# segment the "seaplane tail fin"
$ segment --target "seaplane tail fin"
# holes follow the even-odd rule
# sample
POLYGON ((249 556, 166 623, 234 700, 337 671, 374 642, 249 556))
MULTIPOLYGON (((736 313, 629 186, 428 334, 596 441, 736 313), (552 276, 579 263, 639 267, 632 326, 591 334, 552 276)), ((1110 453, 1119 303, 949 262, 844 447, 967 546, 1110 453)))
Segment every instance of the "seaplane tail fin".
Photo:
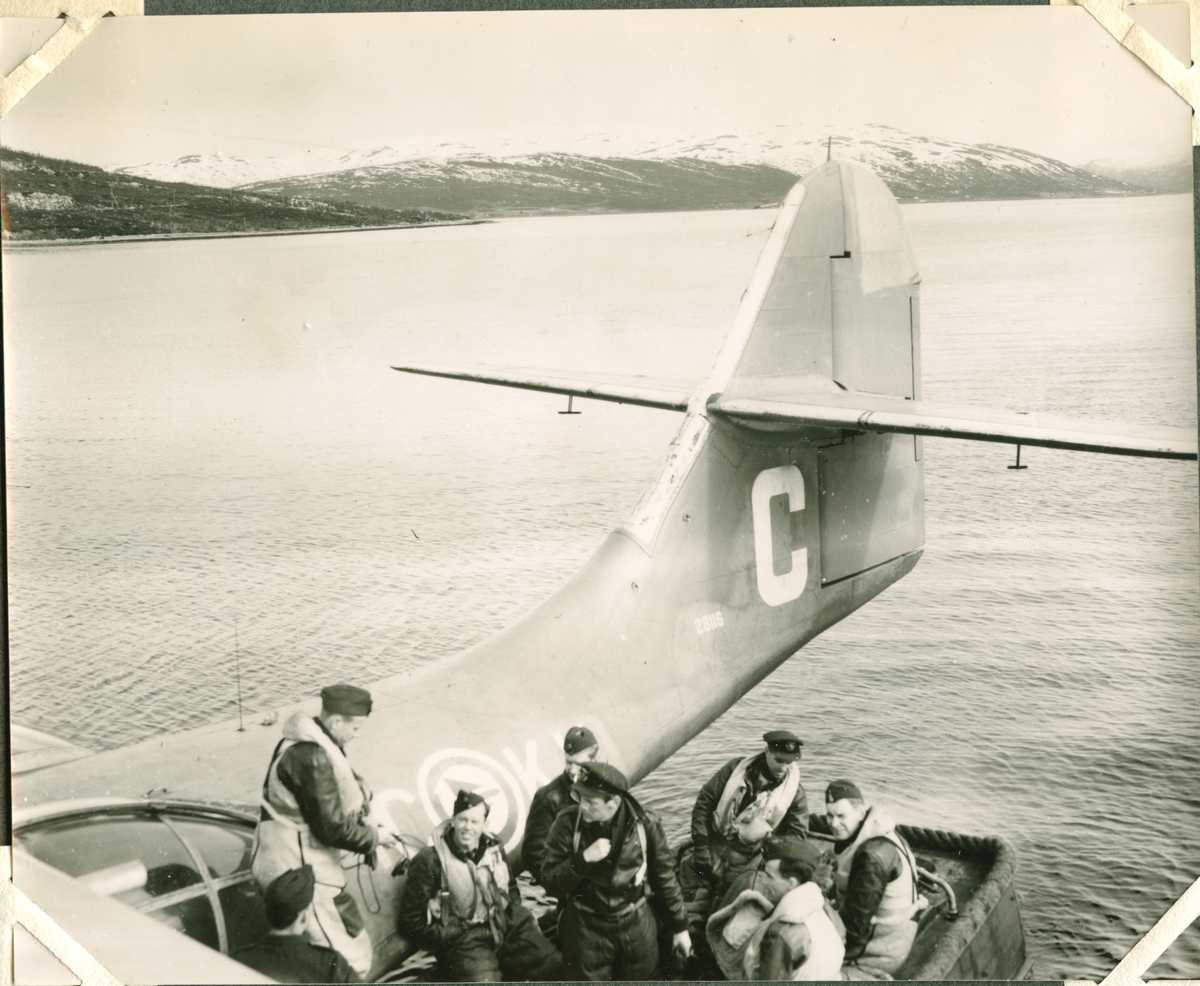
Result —
POLYGON ((642 376, 593 375, 586 376, 565 372, 518 368, 477 368, 411 365, 391 367, 401 372, 503 386, 513 388, 679 411, 686 410, 692 386, 676 381, 655 380, 642 376))
POLYGON ((924 546, 923 467, 918 441, 907 435, 850 432, 837 426, 791 421, 769 431, 714 411, 725 401, 873 390, 911 399, 919 390, 916 317, 917 271, 895 200, 882 181, 861 165, 832 161, 805 176, 786 196, 713 369, 689 400, 686 415, 655 479, 629 518, 579 576, 517 632, 525 652, 567 652, 568 645, 535 638, 557 624, 570 629, 570 648, 587 656, 569 665, 605 669, 605 683, 591 689, 580 709, 605 734, 602 744, 636 779, 684 743, 812 638, 862 605, 915 567, 924 546), (596 628, 590 640, 581 628, 596 628))
POLYGON ((855 431, 974 440, 1134 456, 1197 460, 1197 435, 1195 429, 1161 426, 1143 426, 987 408, 945 405, 862 394, 813 394, 786 400, 741 399, 719 400, 709 405, 709 410, 751 428, 830 427, 855 431))
POLYGON ((743 300, 733 327, 703 394, 706 404, 719 394, 722 399, 793 399, 797 394, 859 391, 911 399, 920 397, 918 297, 919 274, 898 206, 888 187, 868 168, 851 162, 829 161, 808 174, 788 195, 743 300))

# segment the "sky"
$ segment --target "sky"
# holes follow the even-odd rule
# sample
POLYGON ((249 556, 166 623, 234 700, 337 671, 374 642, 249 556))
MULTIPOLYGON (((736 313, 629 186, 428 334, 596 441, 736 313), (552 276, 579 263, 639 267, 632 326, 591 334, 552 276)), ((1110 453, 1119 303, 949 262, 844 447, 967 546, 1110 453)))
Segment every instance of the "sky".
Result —
MULTIPOLYGON (((167 161, 189 154, 294 157, 314 148, 347 151, 446 139, 498 150, 514 136, 550 152, 588 135, 609 134, 619 143, 751 133, 800 124, 831 127, 881 123, 924 136, 1018 147, 1078 165, 1098 158, 1139 166, 1176 161, 1190 153, 1190 112, 1181 99, 1077 6, 1045 7, 895 7, 740 10, 579 11, 106 18, 74 53, 0 122, 0 141, 10 147, 112 167, 167 161)), ((0 23, 0 68, 7 72, 52 24, 10 20, 0 23)), ((1152 15, 1186 37, 1186 7, 1171 4, 1152 15)))

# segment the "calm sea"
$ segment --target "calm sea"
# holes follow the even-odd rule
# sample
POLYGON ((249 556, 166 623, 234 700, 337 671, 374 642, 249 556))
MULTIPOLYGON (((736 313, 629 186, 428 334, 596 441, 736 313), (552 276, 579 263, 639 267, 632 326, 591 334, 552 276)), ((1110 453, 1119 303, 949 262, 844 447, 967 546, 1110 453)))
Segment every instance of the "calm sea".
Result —
MULTIPOLYGON (((104 748, 234 715, 238 667, 246 709, 260 711, 314 692, 332 677, 366 682, 456 651, 509 623, 560 585, 632 508, 679 422, 676 414, 581 401, 582 416, 560 416, 561 398, 401 376, 387 366, 403 361, 569 368, 698 380, 712 363, 774 216, 768 211, 525 219, 472 227, 34 250, 5 257, 5 339, 13 719, 84 745, 104 748)), ((1006 837, 1018 848, 1024 918, 1038 976, 1102 978, 1200 872, 1200 757, 1197 478, 1196 465, 1027 449, 1016 472, 1010 447, 926 441, 927 551, 914 573, 813 643, 650 777, 640 791, 682 838, 697 788, 732 752, 754 750, 763 729, 787 725, 805 737, 806 786, 815 801, 829 779, 847 774, 910 823, 1006 837)), ((1160 424, 1196 421, 1191 197, 915 205, 904 210, 921 269, 926 397, 1160 424)), ((1152 968, 1153 978, 1200 977, 1200 935, 1193 929, 1152 968)))

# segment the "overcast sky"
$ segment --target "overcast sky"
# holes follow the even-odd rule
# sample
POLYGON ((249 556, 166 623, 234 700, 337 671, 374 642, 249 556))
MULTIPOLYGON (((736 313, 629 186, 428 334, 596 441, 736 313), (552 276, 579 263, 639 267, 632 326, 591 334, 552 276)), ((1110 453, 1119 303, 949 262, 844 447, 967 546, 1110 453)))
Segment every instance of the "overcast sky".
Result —
MULTIPOLYGON (((780 125, 885 123, 921 135, 1020 147, 1076 164, 1103 157, 1130 164, 1178 161, 1190 151, 1190 113, 1182 101, 1079 7, 945 7, 239 16, 110 18, 0 123, 0 139, 8 146, 107 166, 169 161, 187 154, 290 157, 312 147, 352 150, 442 136, 484 145, 503 136, 532 137, 547 150, 583 134, 677 138, 753 132, 780 125)), ((5 20, 0 38, 6 72, 44 23, 5 20)), ((1153 15, 1186 31, 1186 8, 1175 4, 1153 15)))

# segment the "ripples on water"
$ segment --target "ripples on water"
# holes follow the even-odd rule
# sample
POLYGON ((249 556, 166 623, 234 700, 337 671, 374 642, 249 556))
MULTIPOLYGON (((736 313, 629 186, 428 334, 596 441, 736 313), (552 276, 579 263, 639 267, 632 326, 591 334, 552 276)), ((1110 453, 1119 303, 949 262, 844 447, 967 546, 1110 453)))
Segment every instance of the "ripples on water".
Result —
MULTIPOLYGON (((749 212, 519 220, 480 227, 72 249, 9 255, 6 332, 13 718, 91 747, 109 747, 235 715, 235 620, 246 708, 261 711, 315 691, 331 677, 367 681, 449 654, 506 625, 556 588, 633 506, 679 422, 674 414, 584 402, 581 417, 558 417, 559 398, 397 376, 389 362, 475 362, 700 378, 726 332, 773 215, 749 212)), ((926 441, 927 552, 915 572, 805 649, 649 778, 639 790, 682 838, 697 786, 733 752, 753 749, 763 728, 787 724, 805 736, 806 787, 815 801, 830 778, 849 774, 912 823, 1002 835, 1017 846, 1024 917, 1038 976, 1102 978, 1200 871, 1197 679, 1197 494, 1195 465, 1024 449, 1018 474, 1009 447, 926 441)), ((1195 420, 1190 199, 1134 199, 906 206, 921 271, 925 393, 928 398, 1169 424, 1195 420)), ((1200 935, 1191 930, 1151 969, 1151 977, 1200 977, 1200 935)))

